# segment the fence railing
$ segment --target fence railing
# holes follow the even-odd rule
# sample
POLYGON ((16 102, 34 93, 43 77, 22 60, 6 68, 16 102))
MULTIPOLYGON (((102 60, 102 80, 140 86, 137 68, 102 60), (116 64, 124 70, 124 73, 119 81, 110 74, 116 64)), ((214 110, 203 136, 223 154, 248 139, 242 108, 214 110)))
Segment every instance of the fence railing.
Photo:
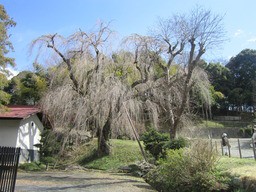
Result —
POLYGON ((16 180, 18 166, 20 153, 20 148, 8 147, 1 147, 0 145, 0 192, 14 192, 16 180))
POLYGON ((230 148, 229 146, 223 146, 221 140, 215 140, 215 146, 216 150, 221 149, 222 156, 223 155, 228 155, 229 157, 234 156, 232 157, 249 158, 254 158, 256 161, 256 146, 252 138, 232 138, 234 139, 229 139, 229 143, 231 144, 230 148), (220 149, 219 147, 220 145, 220 149))

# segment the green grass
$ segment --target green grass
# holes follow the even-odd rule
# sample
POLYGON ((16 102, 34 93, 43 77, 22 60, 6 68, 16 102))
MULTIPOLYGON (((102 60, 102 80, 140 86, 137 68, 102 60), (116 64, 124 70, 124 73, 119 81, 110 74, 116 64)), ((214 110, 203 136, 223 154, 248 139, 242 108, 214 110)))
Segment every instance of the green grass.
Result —
POLYGON ((80 164, 87 168, 104 170, 108 170, 111 171, 116 170, 121 166, 125 166, 143 160, 143 158, 139 149, 138 143, 134 141, 128 140, 122 140, 112 139, 111 141, 110 139, 111 149, 111 154, 108 156, 106 156, 98 158, 97 157, 95 153, 96 152, 95 150, 90 153, 88 153, 82 157, 79 161, 80 164))
POLYGON ((256 171, 256 161, 253 159, 248 159, 242 158, 244 159, 236 158, 221 157, 217 165, 217 166, 220 170, 229 172, 230 173, 239 177, 248 177, 252 178, 256 180, 255 169, 256 171))
POLYGON ((211 127, 222 128, 225 126, 223 124, 218 122, 212 121, 207 121, 203 120, 199 125, 201 127, 211 127))
MULTIPOLYGON (((83 166, 87 168, 93 169, 113 171, 117 171, 119 167, 128 165, 133 164, 139 161, 143 160, 137 141, 126 140, 110 139, 111 149, 111 155, 98 158, 96 155, 97 140, 95 140, 88 145, 81 146, 73 155, 74 159, 72 159, 72 163, 76 162, 83 166)), ((222 171, 226 171, 234 175, 243 176, 253 177, 256 179, 255 171, 256 169, 256 161, 252 159, 229 158, 222 155, 217 163, 217 167, 222 171)))
POLYGON ((203 120, 198 124, 199 127, 204 128, 210 127, 215 128, 233 127, 240 128, 246 128, 251 126, 251 123, 250 122, 230 121, 215 121, 207 120, 209 121, 203 120))

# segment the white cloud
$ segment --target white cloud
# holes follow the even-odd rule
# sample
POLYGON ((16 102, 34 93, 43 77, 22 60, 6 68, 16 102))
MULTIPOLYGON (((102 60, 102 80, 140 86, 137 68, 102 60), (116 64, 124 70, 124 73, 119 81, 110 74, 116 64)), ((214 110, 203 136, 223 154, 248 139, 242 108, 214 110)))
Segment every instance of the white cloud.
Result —
POLYGON ((234 33, 234 37, 237 37, 244 33, 244 31, 240 29, 239 29, 234 33))
POLYGON ((6 69, 10 71, 10 76, 9 74, 8 79, 10 79, 15 76, 19 74, 20 71, 18 71, 12 68, 9 67, 6 69))
POLYGON ((256 42, 256 37, 253 37, 253 38, 246 40, 249 42, 256 42))

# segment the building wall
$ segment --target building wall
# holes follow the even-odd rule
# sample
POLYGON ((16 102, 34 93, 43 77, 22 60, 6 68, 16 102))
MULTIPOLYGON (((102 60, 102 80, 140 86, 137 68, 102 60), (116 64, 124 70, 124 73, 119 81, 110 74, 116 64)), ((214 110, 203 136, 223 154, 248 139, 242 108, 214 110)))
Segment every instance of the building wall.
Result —
POLYGON ((21 149, 37 150, 37 149, 34 145, 39 143, 41 138, 40 134, 43 129, 42 123, 40 121, 37 116, 38 115, 34 115, 26 119, 21 120, 20 123, 18 132, 17 143, 16 147, 21 147, 21 149))
POLYGON ((20 162, 29 162, 34 161, 39 159, 38 150, 39 149, 33 145, 40 143, 41 136, 40 135, 43 129, 43 126, 37 115, 33 115, 28 118, 20 120, 0 120, 0 146, 20 147, 21 151, 20 162))
POLYGON ((20 120, 10 120, 0 119, 0 146, 14 147, 18 146, 17 145, 18 129, 20 124, 20 120))
POLYGON ((21 147, 21 157, 20 155, 21 161, 19 162, 25 162, 23 161, 29 162, 37 160, 39 160, 38 150, 39 149, 33 145, 40 143, 41 136, 40 135, 43 129, 43 126, 37 115, 34 115, 30 117, 29 118, 21 120, 20 122, 17 139, 17 147, 21 147))

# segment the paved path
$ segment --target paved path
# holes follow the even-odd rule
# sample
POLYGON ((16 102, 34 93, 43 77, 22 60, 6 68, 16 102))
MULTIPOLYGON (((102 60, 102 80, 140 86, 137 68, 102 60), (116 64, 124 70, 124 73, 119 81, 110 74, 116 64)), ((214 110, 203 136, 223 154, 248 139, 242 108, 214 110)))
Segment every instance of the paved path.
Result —
POLYGON ((15 192, 52 192, 58 192, 62 191, 69 192, 124 192, 155 192, 148 184, 144 182, 142 178, 133 177, 122 174, 112 173, 108 173, 96 171, 80 171, 78 172, 46 172, 28 173, 18 172, 17 177, 16 183, 15 192))

